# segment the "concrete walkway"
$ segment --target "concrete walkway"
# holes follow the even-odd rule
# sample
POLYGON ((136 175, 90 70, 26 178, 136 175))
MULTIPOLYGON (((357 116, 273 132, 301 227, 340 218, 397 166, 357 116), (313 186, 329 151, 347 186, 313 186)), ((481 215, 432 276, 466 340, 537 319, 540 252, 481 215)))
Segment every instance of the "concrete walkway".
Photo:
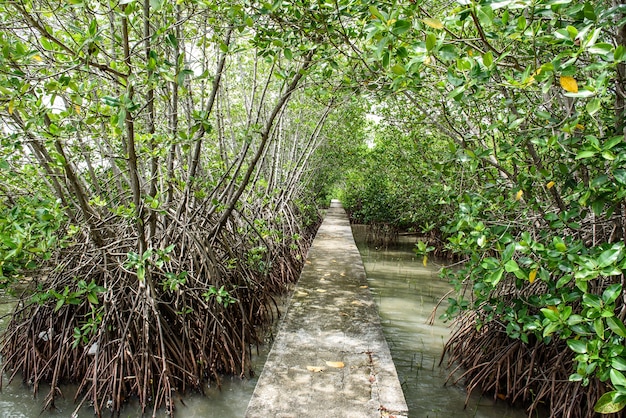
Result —
POLYGON ((277 335, 246 412, 248 418, 329 417, 355 418, 380 417, 406 417, 408 413, 406 403, 388 347, 383 335, 376 307, 366 281, 365 271, 345 213, 339 202, 334 201, 309 251, 306 263, 285 315, 279 327, 277 335))

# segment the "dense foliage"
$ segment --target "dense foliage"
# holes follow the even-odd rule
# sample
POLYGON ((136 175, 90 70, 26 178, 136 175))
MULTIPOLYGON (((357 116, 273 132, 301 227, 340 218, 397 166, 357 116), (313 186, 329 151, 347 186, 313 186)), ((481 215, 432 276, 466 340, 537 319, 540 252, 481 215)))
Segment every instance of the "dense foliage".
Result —
MULTIPOLYGON (((544 402, 556 416, 588 416, 621 410, 626 404, 626 339, 624 282, 626 225, 624 198, 626 194, 625 168, 626 6, 620 2, 536 1, 499 1, 460 1, 454 4, 377 4, 361 10, 363 34, 359 58, 367 64, 369 87, 394 105, 399 102, 412 110, 414 125, 423 124, 431 131, 406 129, 421 138, 425 159, 405 145, 403 151, 413 156, 412 164, 405 163, 401 171, 415 182, 408 193, 396 192, 411 183, 388 169, 398 157, 383 160, 358 186, 369 203, 350 201, 365 220, 398 222, 409 214, 421 215, 423 207, 440 201, 451 216, 431 217, 447 238, 446 247, 464 261, 462 270, 448 273, 461 295, 451 301, 446 317, 459 319, 459 330, 446 349, 467 368, 468 387, 489 390, 510 401, 525 401, 532 411, 544 402), (399 208, 400 202, 429 187, 435 197, 415 204, 414 209, 399 208), (426 172, 426 176, 409 176, 416 165, 426 172)), ((405 127, 401 112, 386 114, 385 125, 405 127)), ((428 252, 426 244, 417 252, 428 252)))
MULTIPOLYGON (((513 402, 526 401, 531 410, 546 402, 554 415, 587 416, 621 410, 626 404, 626 306, 623 271, 626 267, 626 4, 616 0, 459 0, 453 3, 332 1, 221 2, 144 0, 55 2, 32 0, 0 3, 0 78, 2 131, 1 233, 2 281, 9 282, 20 271, 53 257, 55 269, 28 294, 5 338, 3 353, 16 373, 45 368, 36 376, 53 381, 47 404, 53 404, 57 382, 92 376, 104 367, 113 378, 108 386, 83 380, 82 390, 100 412, 110 400, 117 411, 128 394, 173 409, 170 387, 197 388, 203 379, 223 372, 244 373, 246 363, 233 360, 254 340, 258 317, 267 316, 268 289, 280 290, 302 256, 294 249, 316 216, 315 205, 340 189, 355 218, 445 234, 445 247, 464 261, 462 270, 448 273, 460 292, 446 313, 461 325, 446 349, 467 368, 468 387, 489 390, 513 402), (382 121, 366 129, 366 112, 376 113, 382 121), (81 362, 77 370, 69 370, 65 357, 81 362), (173 328, 187 330, 180 341, 173 337, 173 328), (211 337, 195 334, 195 329, 212 329, 211 337)), ((431 248, 423 243, 417 250, 426 254, 431 248)))
POLYGON ((331 151, 339 141, 358 141, 363 110, 358 98, 336 93, 342 81, 326 73, 331 45, 323 35, 288 28, 283 18, 297 14, 297 7, 284 14, 280 3, 73 0, 65 2, 31 0, 0 3, 0 125, 4 136, 0 153, 0 281, 9 288, 20 276, 31 275, 2 340, 3 371, 32 385, 35 394, 43 383, 51 384, 43 407, 52 408, 62 382, 78 383, 77 408, 90 403, 98 416, 108 409, 117 413, 126 401, 135 396, 143 409, 176 409, 172 391, 202 390, 209 379, 218 381, 223 373, 245 376, 250 371, 249 346, 263 340, 263 329, 275 314, 273 298, 296 280, 309 241, 319 221, 317 202, 327 187, 322 178, 336 176, 341 166, 318 154, 323 145, 331 151), (348 117, 355 125, 338 123, 348 117))

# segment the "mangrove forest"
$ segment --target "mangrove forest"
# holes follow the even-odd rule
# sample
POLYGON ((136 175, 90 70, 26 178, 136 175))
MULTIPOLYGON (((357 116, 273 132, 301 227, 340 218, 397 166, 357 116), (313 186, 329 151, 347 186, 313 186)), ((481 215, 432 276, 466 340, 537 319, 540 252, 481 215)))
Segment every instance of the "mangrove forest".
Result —
POLYGON ((383 237, 407 230, 421 237, 414 251, 425 265, 438 256, 450 262, 440 273, 452 284, 437 313, 453 324, 441 361, 450 366, 450 382, 527 409, 529 417, 545 411, 555 417, 624 416, 626 397, 626 0, 397 0, 377 1, 346 0, 3 0, 0 9, 0 288, 18 299, 0 339, 2 386, 15 379, 30 387, 45 409, 53 409, 65 383, 77 384, 76 411, 88 405, 97 416, 121 414, 128 400, 136 400, 147 415, 163 409, 174 416, 183 397, 227 376, 251 376, 250 357, 277 315, 276 305, 297 280, 309 246, 331 198, 341 199, 353 222, 370 224, 383 237))

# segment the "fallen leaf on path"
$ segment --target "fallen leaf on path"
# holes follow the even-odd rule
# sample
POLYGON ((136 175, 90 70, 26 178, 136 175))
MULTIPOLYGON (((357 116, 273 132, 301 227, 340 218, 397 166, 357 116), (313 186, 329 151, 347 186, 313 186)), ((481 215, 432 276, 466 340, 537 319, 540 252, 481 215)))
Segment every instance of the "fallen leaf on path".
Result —
POLYGON ((324 289, 316 289, 316 291, 320 293, 323 293, 328 292, 324 289))
POLYGON ((340 276, 343 276, 341 277, 345 276, 345 273, 341 272, 343 273, 340 273, 340 276))
POLYGON ((367 285, 363 285, 359 287, 363 289, 365 289, 369 287, 367 285))
POLYGON ((314 366, 307 366, 307 370, 311 372, 316 373, 322 372, 322 371, 326 369, 324 367, 314 366))
POLYGON ((327 366, 335 368, 341 368, 345 367, 345 365, 344 363, 339 361, 335 362, 331 361, 327 361, 325 362, 327 366))

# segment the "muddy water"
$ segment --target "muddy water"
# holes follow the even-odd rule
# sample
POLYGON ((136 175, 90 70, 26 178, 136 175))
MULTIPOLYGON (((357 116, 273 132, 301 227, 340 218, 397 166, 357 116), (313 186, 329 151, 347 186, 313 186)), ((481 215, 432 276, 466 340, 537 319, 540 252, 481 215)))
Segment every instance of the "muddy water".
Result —
POLYGON ((438 318, 445 306, 437 313, 434 325, 428 325, 427 321, 439 299, 451 289, 447 282, 437 277, 437 271, 441 266, 430 262, 426 269, 412 251, 413 244, 407 243, 394 249, 372 249, 362 242, 362 229, 352 228, 366 269, 368 282, 378 305, 384 332, 405 394, 411 418, 460 417, 501 418, 521 418, 527 416, 524 410, 511 408, 501 400, 496 402, 490 397, 472 396, 465 408, 466 391, 460 386, 444 385, 449 372, 446 368, 438 366, 443 347, 451 329, 438 318))
MULTIPOLYGON (((253 361, 255 373, 255 377, 243 380, 237 377, 226 377, 222 378, 221 390, 214 386, 207 387, 204 395, 199 394, 189 395, 184 398, 184 404, 177 402, 176 417, 193 418, 234 418, 243 417, 253 391, 269 350, 269 343, 259 347, 258 355, 254 349, 253 361)), ((42 385, 37 398, 33 398, 32 393, 28 387, 22 384, 18 376, 15 382, 5 386, 0 393, 0 418, 48 418, 55 417, 69 418, 75 409, 73 398, 77 387, 70 385, 60 387, 65 397, 56 401, 57 411, 41 412, 41 406, 47 392, 48 388, 42 385)), ((5 314, 10 313, 15 301, 9 297, 0 295, 0 329, 4 329, 8 320, 5 314)), ((122 411, 119 417, 137 417, 141 416, 140 408, 131 402, 122 411)), ((84 406, 78 413, 78 417, 93 417, 93 409, 84 406)), ((158 412, 156 416, 160 418, 170 417, 163 412, 158 412)), ((144 416, 151 416, 151 409, 144 416)), ((3 378, 6 385, 6 374, 3 378)))

